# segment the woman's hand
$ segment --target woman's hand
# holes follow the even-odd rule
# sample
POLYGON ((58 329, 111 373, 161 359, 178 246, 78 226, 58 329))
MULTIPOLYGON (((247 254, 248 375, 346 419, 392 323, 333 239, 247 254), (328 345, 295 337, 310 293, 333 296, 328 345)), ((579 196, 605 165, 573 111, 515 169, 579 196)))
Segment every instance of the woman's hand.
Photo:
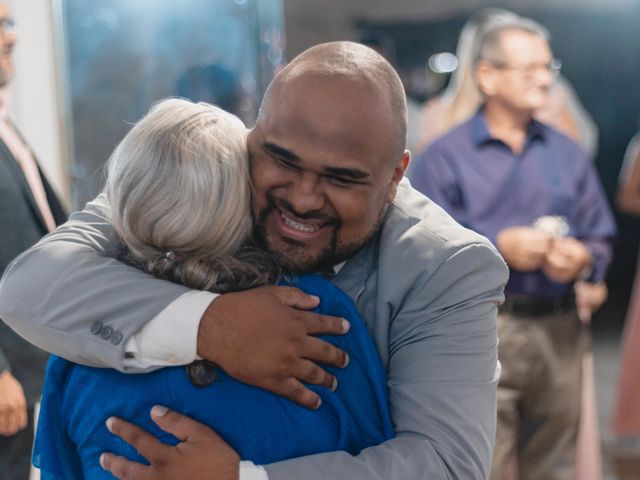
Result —
POLYGON ((167 445, 139 427, 123 420, 113 417, 107 420, 107 428, 137 450, 151 464, 147 466, 109 453, 103 453, 100 458, 100 465, 120 480, 238 480, 240 459, 237 453, 218 435, 210 428, 188 417, 161 406, 154 406, 151 411, 151 418, 162 430, 172 434, 182 442, 175 446, 167 445))

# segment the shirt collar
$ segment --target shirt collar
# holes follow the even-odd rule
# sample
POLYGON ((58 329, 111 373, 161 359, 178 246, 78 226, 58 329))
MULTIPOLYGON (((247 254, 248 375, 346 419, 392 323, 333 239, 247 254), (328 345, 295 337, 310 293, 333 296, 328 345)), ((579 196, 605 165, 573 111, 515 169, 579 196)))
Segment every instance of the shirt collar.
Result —
MULTIPOLYGON (((485 115, 482 107, 471 120, 470 124, 472 139, 475 144, 479 146, 483 144, 498 140, 492 136, 488 129, 485 115)), ((534 138, 544 139, 544 129, 542 124, 533 119, 527 128, 527 133, 526 137, 527 143, 534 138)))
POLYGON ((333 271, 334 275, 337 275, 342 270, 346 263, 346 261, 343 261, 333 266, 333 271))

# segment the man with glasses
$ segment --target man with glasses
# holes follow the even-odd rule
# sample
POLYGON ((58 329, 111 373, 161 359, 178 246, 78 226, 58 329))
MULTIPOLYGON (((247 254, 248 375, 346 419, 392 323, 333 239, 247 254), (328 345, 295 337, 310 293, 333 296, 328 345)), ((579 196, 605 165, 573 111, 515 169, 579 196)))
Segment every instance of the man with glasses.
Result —
POLYGON ((504 480, 510 458, 517 452, 520 479, 572 479, 574 470, 576 441, 580 414, 582 358, 588 343, 588 329, 579 319, 573 292, 574 282, 583 279, 594 284, 603 281, 611 256, 611 240, 616 230, 594 169, 585 153, 567 137, 533 119, 533 113, 548 101, 549 90, 559 70, 559 62, 552 58, 547 30, 529 19, 517 18, 486 25, 474 55, 475 80, 484 98, 482 109, 470 120, 439 139, 417 160, 411 174, 413 185, 442 206, 463 225, 488 237, 496 246, 510 267, 510 279, 505 291, 506 297, 498 319, 500 341, 499 356, 503 368, 498 393, 498 425, 491 479, 504 480))
MULTIPOLYGON (((39 168, 31 150, 7 117, 6 90, 14 72, 12 54, 16 39, 14 22, 6 4, 0 2, 0 230, 0 275, 13 259, 65 220, 64 211, 49 184, 39 168)), ((0 321, 0 480, 24 480, 29 479, 31 451, 33 440, 33 420, 34 406, 40 396, 48 354, 26 342, 0 321)))

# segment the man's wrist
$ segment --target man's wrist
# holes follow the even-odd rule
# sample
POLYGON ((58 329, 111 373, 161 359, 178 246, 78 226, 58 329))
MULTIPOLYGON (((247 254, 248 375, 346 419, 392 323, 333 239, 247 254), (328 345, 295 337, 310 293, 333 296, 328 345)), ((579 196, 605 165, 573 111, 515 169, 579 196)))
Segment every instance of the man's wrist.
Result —
POLYGON ((223 295, 218 295, 212 300, 204 311, 200 320, 198 327, 196 345, 196 353, 198 358, 204 358, 212 362, 219 364, 219 360, 218 355, 221 351, 223 344, 229 339, 218 338, 220 334, 220 329, 215 326, 224 318, 224 306, 225 300, 228 294, 223 295))

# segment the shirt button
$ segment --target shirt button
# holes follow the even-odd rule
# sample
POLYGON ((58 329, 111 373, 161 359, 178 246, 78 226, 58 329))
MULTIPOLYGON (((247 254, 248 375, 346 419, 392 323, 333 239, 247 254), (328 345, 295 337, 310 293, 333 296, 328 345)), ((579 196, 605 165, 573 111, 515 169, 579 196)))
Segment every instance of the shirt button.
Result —
POLYGON ((101 334, 99 335, 105 340, 109 340, 111 337, 113 333, 113 328, 109 326, 105 326, 102 330, 101 334))
POLYGON ((110 340, 113 345, 117 345, 121 342, 123 338, 123 334, 119 331, 115 331, 111 337, 110 340))
POLYGON ((91 327, 91 332, 96 335, 98 335, 102 330, 103 326, 102 322, 98 321, 97 321, 93 323, 91 327))

